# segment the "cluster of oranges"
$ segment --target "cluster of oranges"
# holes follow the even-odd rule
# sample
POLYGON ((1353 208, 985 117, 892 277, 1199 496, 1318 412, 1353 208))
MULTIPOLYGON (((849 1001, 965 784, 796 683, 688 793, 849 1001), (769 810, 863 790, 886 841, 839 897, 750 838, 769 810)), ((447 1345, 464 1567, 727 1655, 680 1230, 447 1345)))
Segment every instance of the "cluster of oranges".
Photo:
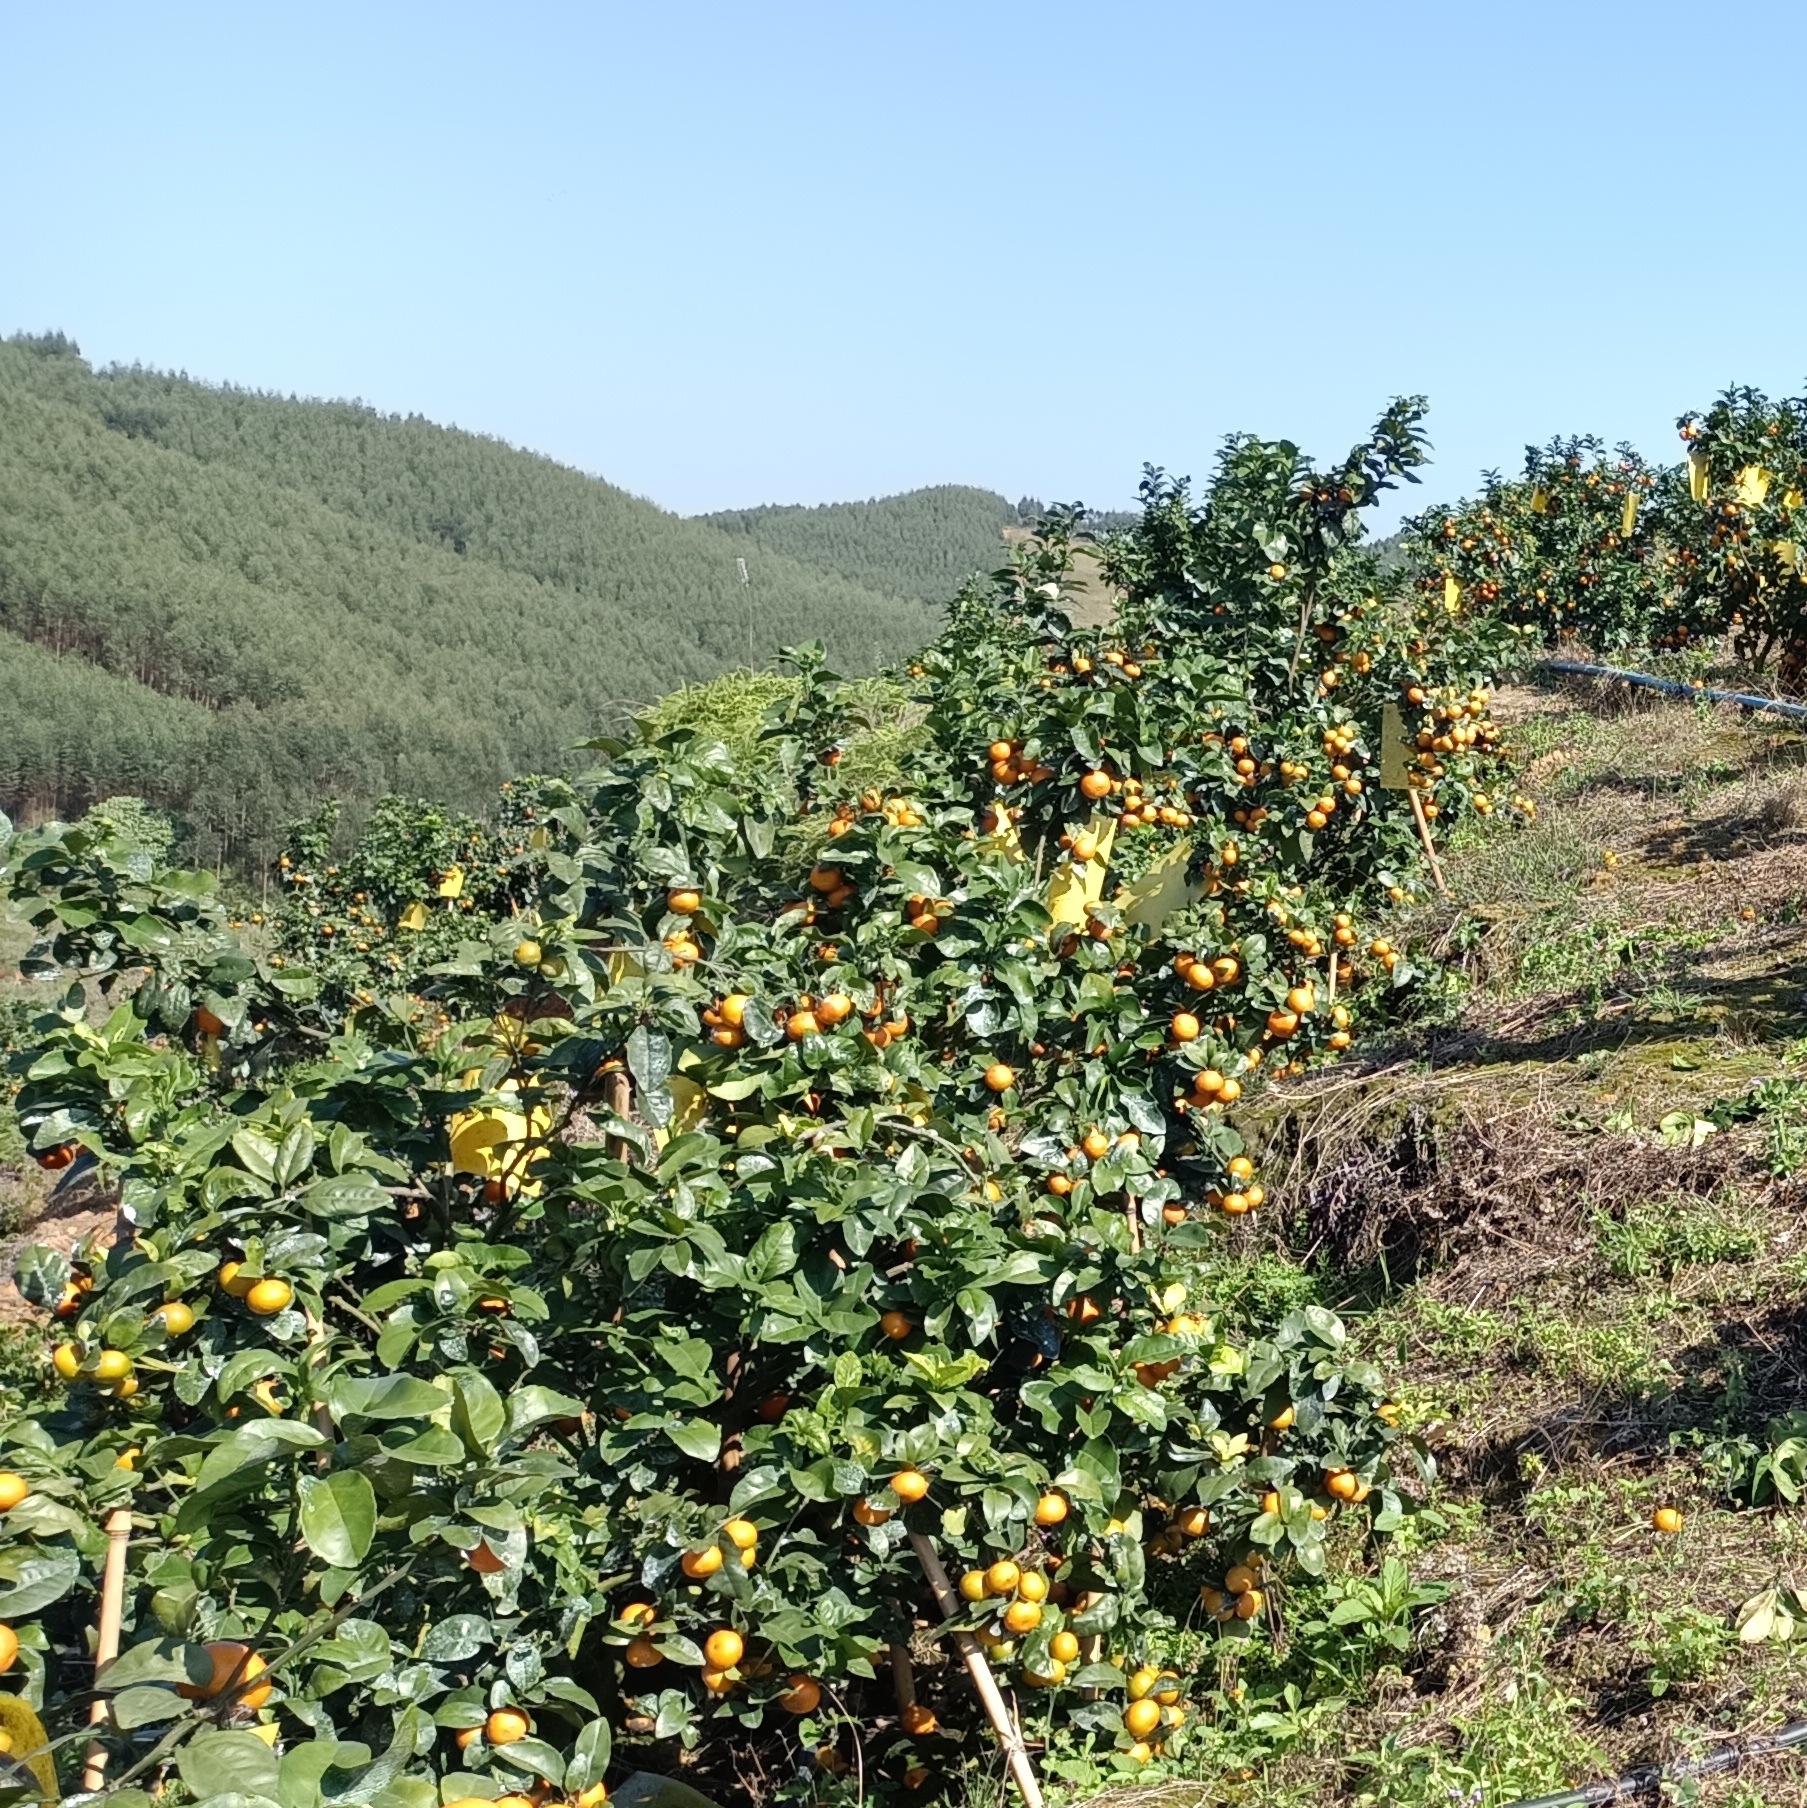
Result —
POLYGON ((818 996, 807 993, 798 995, 794 1007, 783 1016, 786 1037, 793 1042, 801 1042, 806 1036, 818 1035, 836 1027, 852 1015, 855 1008, 852 998, 844 992, 837 991, 818 996))
POLYGON ((1250 1550, 1243 1560, 1227 1569, 1220 1585, 1207 1584, 1200 1591, 1200 1603, 1208 1618, 1220 1624, 1235 1620, 1251 1620, 1262 1611, 1266 1601, 1263 1579, 1264 1559, 1261 1553, 1250 1550))
POLYGON ((717 1000, 714 1006, 706 1007, 701 1012, 702 1021, 709 1031, 712 1042, 722 1048, 731 1049, 740 1047, 745 1039, 744 1012, 751 999, 746 993, 730 993, 717 1000))
POLYGON ((994 781, 1002 785, 1010 785, 1023 782, 1039 783, 1056 777, 1055 770, 1036 758, 1025 758, 1019 742, 1000 739, 989 743, 987 751, 990 772, 994 781))
POLYGON ((1487 717, 1488 693, 1476 687, 1465 692, 1454 686, 1430 691, 1416 684, 1406 689, 1405 701, 1424 710, 1423 720, 1413 736, 1414 751, 1406 785, 1424 795, 1424 814, 1433 820, 1440 810, 1434 799, 1436 782, 1447 775, 1442 756, 1474 751, 1485 753, 1493 751, 1497 735, 1496 725, 1487 717))
POLYGON ((1097 767, 1083 772, 1077 784, 1081 795, 1090 801, 1101 802, 1116 794, 1120 797, 1117 822, 1121 828, 1128 830, 1159 824, 1174 828, 1190 828, 1196 819, 1175 781, 1154 778, 1145 783, 1133 774, 1118 778, 1105 768, 1097 767))
MULTIPOLYGON (((665 897, 668 914, 684 919, 683 925, 662 937, 662 945, 669 956, 674 970, 681 970, 704 959, 704 948, 700 940, 701 926, 695 919, 702 906, 701 894, 694 886, 685 885, 671 888, 665 897)), ((535 968, 541 967, 539 944, 525 941, 514 951, 517 964, 535 968)))
POLYGON ((1123 1754, 1136 1764, 1147 1764, 1159 1753, 1166 1738, 1186 1723, 1181 1679, 1173 1672, 1144 1664, 1129 1675, 1125 1686, 1128 1699, 1122 1713, 1124 1731, 1131 1742, 1123 1754))
MULTIPOLYGON (((1065 1151, 1066 1168, 1053 1170, 1046 1177, 1045 1185, 1048 1191, 1059 1196, 1071 1194, 1077 1173, 1083 1172, 1083 1164, 1099 1162, 1115 1150, 1131 1151, 1140 1145, 1140 1134, 1131 1128, 1113 1133, 1094 1125, 1077 1142, 1065 1151)), ((987 1084, 998 1090, 1004 1089, 993 1085, 992 1075, 1011 1075, 1010 1083, 1014 1083, 1013 1071, 1000 1063, 987 1070, 987 1084)))
MULTIPOLYGON (((1017 1641, 1039 1629, 1050 1611, 1059 1613, 1067 1602, 1067 1584, 1050 1580, 1042 1568, 1005 1558, 981 1570, 969 1571, 960 1581, 961 1596, 970 1603, 984 1606, 990 1616, 973 1629, 973 1635, 995 1661, 1004 1665, 1017 1661, 1017 1641)), ((1033 1688, 1059 1688, 1082 1653, 1079 1637, 1069 1628, 1061 1625, 1048 1637, 1046 1657, 1023 1661, 1019 1674, 1023 1685, 1033 1688)))
POLYGON ((812 891, 820 896, 824 904, 831 909, 839 909, 856 895, 856 888, 846 877, 842 870, 832 865, 819 864, 810 871, 808 883, 812 891))
MULTIPOLYGON (((749 1572, 756 1567, 758 1559, 758 1527, 751 1521, 736 1515, 722 1525, 722 1535, 738 1554, 741 1567, 749 1572)), ((680 1568, 685 1576, 694 1581, 702 1581, 715 1574, 723 1567, 724 1558, 720 1540, 685 1551, 680 1560, 680 1568)))
POLYGON ((921 827, 923 818, 913 803, 903 797, 885 794, 872 787, 860 793, 857 803, 845 800, 837 804, 827 826, 827 834, 832 838, 839 838, 854 827, 861 813, 881 816, 888 827, 921 827))
POLYGON ((1096 657, 1075 651, 1070 660, 1051 659, 1047 661, 1045 673, 1040 682, 1042 688, 1052 688, 1055 678, 1104 676, 1097 671, 1100 666, 1116 669, 1129 679, 1140 679, 1143 671, 1142 662, 1154 659, 1156 650, 1152 643, 1144 646, 1138 658, 1122 647, 1105 648, 1096 657))
POLYGON ((217 1276, 220 1287, 232 1297, 241 1300, 252 1314, 262 1317, 270 1317, 286 1309, 293 1301, 293 1288, 287 1280, 272 1276, 256 1276, 244 1273, 244 1263, 235 1259, 229 1259, 222 1263, 217 1276))
MULTIPOLYGON (((55 1373, 66 1382, 87 1381, 115 1400, 126 1401, 139 1391, 134 1360, 127 1351, 66 1339, 55 1346, 50 1359, 55 1373)), ((240 1260, 226 1260, 218 1271, 219 1286, 257 1317, 271 1317, 287 1308, 294 1298, 291 1283, 278 1277, 247 1275, 240 1260)), ((185 1336, 197 1322, 194 1310, 182 1299, 166 1299, 148 1314, 149 1322, 170 1339, 185 1336)), ((79 1269, 66 1285, 54 1313, 61 1318, 77 1317, 92 1286, 92 1277, 79 1269)), ((282 1410, 272 1398, 263 1401, 274 1413, 282 1410)))
POLYGON ((1253 1162, 1243 1154, 1230 1158, 1226 1165, 1227 1176, 1232 1184, 1228 1189, 1209 1188, 1205 1201, 1231 1216, 1242 1216, 1259 1206, 1265 1198, 1265 1190, 1255 1178, 1253 1162))
POLYGON ((925 934, 935 934, 940 922, 953 914, 956 905, 950 900, 913 892, 906 899, 902 910, 903 920, 909 928, 925 934))
POLYGON ((1233 985, 1241 975, 1241 964, 1236 955, 1226 953, 1207 960, 1186 949, 1175 954, 1172 963, 1172 971, 1193 990, 1203 992, 1233 985))

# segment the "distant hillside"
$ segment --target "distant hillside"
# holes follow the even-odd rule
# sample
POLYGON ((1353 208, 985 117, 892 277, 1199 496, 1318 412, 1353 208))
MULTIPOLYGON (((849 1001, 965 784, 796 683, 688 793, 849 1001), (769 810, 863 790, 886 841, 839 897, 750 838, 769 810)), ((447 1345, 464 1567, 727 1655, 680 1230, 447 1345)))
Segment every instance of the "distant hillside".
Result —
POLYGON ((877 500, 808 506, 772 505, 710 514, 696 518, 712 527, 765 549, 833 572, 864 587, 937 604, 946 603, 971 574, 992 572, 1005 562, 1004 527, 1017 521, 1017 511, 1001 494, 964 486, 935 486, 877 500))
POLYGON ((807 638, 822 637, 844 670, 868 669, 925 640, 938 616, 909 586, 878 588, 755 539, 673 516, 612 486, 493 440, 351 405, 282 399, 140 370, 92 371, 69 342, 53 336, 0 342, 0 807, 30 817, 75 812, 98 795, 132 790, 191 818, 208 859, 266 853, 279 826, 328 792, 366 800, 394 787, 473 804, 509 771, 569 764, 568 748, 662 692, 807 638), (756 581, 742 585, 735 560, 744 556, 756 581))

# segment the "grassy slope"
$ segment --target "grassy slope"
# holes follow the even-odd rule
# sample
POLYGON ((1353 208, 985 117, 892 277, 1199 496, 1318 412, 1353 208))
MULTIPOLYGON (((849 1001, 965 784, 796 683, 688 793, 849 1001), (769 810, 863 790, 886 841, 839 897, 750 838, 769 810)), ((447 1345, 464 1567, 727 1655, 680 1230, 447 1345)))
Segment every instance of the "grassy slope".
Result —
MULTIPOLYGON (((1320 1302, 1344 1313, 1363 1352, 1384 1366, 1440 1467, 1429 1510, 1399 1539, 1413 1581, 1447 1587, 1446 1600, 1398 1617, 1404 1652, 1307 1624, 1329 1599, 1320 1584, 1277 1590, 1291 1653, 1282 1666, 1258 1643, 1240 1668, 1203 1644, 1174 1654, 1245 1688, 1240 1706, 1197 1729, 1188 1766, 1198 1783, 1163 1787, 1161 1803, 1495 1805, 1685 1754, 1798 1716, 1807 1700, 1807 1642, 1742 1645, 1733 1632, 1739 1603, 1790 1578, 1807 1582, 1807 1528, 1799 1513, 1738 1507, 1712 1462, 1807 1398, 1807 1254, 1796 1187, 1771 1173, 1782 1126, 1734 1125, 1691 1146, 1693 1117, 1807 1055, 1807 797, 1799 737, 1676 704, 1602 715, 1548 692, 1514 701, 1539 823, 1458 843, 1447 862, 1453 894, 1395 932, 1442 947, 1468 982, 1438 1022, 1272 1099, 1265 1161, 1279 1207, 1210 1264, 1212 1289, 1235 1310, 1320 1302), (1260 1727, 1284 1680, 1325 1702, 1295 1727, 1260 1727), (1684 1507, 1682 1534, 1659 1537, 1649 1516, 1664 1501, 1684 1507)), ((1781 1756, 1703 1784, 1700 1800, 1746 1808, 1807 1803, 1807 1758, 1781 1756)), ((1380 1581, 1379 1552, 1344 1549, 1345 1574, 1380 1581)), ((1169 1594, 1182 1613, 1198 1581, 1179 1560, 1169 1594)))

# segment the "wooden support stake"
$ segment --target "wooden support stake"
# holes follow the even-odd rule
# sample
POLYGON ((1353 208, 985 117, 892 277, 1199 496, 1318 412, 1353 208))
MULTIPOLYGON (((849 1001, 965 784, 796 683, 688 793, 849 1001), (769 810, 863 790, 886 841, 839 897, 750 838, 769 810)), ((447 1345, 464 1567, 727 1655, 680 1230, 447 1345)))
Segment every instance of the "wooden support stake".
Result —
MULTIPOLYGON (((985 1710, 997 1735, 1026 1808, 1044 1808, 1043 1797, 1019 1731, 1002 1696, 982 1649, 969 1632, 956 1630, 953 1637, 985 1710)), ((909 1538, 943 1615, 947 1620, 958 1616, 960 1601, 931 1543, 924 1535, 911 1531, 909 1538)))
MULTIPOLYGON (((632 1107, 632 1081, 625 1069, 610 1072, 605 1077, 604 1087, 605 1101, 610 1112, 624 1121, 628 1120, 632 1107)), ((623 1162, 630 1160, 631 1148, 624 1138, 610 1138, 608 1146, 611 1158, 623 1162)))
POLYGON ((906 1713, 917 1704, 913 1672, 906 1645, 893 1642, 889 1648, 895 1691, 900 1712, 906 1713))
MULTIPOLYGON (((104 1565, 94 1666, 96 1677, 119 1653, 127 1554, 131 1528, 130 1508, 112 1509, 104 1523, 108 1544, 104 1565)), ((97 1791, 105 1786, 106 1749, 97 1738, 86 1749, 83 1777, 83 1790, 97 1791)), ((109 1700, 97 1694, 89 1712, 90 1725, 97 1725, 109 1718, 109 1700)))
POLYGON ((1446 895, 1448 891, 1433 843, 1422 797, 1418 789, 1413 787, 1408 792, 1419 835, 1428 859, 1434 881, 1439 894, 1446 895))

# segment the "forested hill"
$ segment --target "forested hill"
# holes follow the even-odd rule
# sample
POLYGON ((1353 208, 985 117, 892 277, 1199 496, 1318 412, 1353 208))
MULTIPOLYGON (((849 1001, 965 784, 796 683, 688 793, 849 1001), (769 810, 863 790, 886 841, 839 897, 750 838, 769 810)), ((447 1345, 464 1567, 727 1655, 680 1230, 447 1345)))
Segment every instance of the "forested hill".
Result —
POLYGON ((969 486, 928 487, 883 499, 808 507, 774 505, 705 515, 699 519, 724 532, 756 542, 765 549, 832 570, 861 585, 927 601, 944 602, 975 572, 990 572, 1004 561, 1003 527, 1016 523, 1018 511, 1000 494, 969 486))
POLYGON ((323 793, 367 799, 398 788, 473 805, 510 771, 567 766, 572 743, 620 721, 627 707, 788 644, 820 636, 844 670, 868 669, 922 642, 939 614, 905 587, 878 589, 760 542, 669 514, 610 485, 490 439, 352 405, 282 399, 139 370, 92 371, 69 342, 51 336, 0 342, 0 807, 29 817, 73 813, 99 795, 133 791, 190 818, 205 858, 256 857, 323 793))

